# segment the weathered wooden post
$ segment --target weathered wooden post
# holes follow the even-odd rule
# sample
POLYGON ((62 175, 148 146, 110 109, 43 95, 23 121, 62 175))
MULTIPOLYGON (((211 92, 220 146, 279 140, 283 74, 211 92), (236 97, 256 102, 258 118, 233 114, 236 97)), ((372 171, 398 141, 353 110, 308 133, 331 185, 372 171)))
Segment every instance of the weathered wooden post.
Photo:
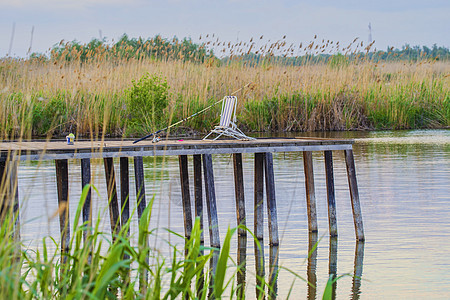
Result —
MULTIPOLYGON (((242 153, 234 153, 233 156, 234 175, 235 191, 236 208, 237 226, 241 225, 246 226, 245 200, 244 191, 243 166, 242 168, 242 153)), ((246 235, 247 233, 245 229, 239 227, 238 231, 238 235, 246 235)))
POLYGON ((264 157, 265 165, 264 163, 265 168, 266 196, 267 200, 268 216, 269 238, 270 245, 278 245, 279 243, 278 233, 277 216, 277 212, 275 192, 275 184, 273 166, 273 158, 272 153, 265 153, 264 157))
POLYGON ((135 159, 134 160, 135 182, 137 206, 138 218, 140 220, 143 213, 146 207, 145 190, 144 172, 143 165, 143 157, 141 156, 137 156, 133 158, 135 159))
POLYGON ((256 280, 256 297, 259 299, 263 292, 264 288, 265 265, 264 262, 264 223, 264 207, 263 203, 264 197, 264 169, 265 157, 264 153, 255 153, 254 160, 254 232, 256 239, 254 240, 255 258, 256 280))
MULTIPOLYGON (((68 159, 55 159, 56 174, 58 195, 58 205, 60 225, 61 241, 61 253, 68 253, 69 249, 70 237, 70 231, 69 208, 69 193, 68 170, 68 159)), ((66 262, 67 258, 63 254, 63 262, 66 262)))
POLYGON ((332 151, 328 150, 324 152, 324 157, 326 176, 327 199, 328 209, 329 233, 332 238, 338 235, 337 228, 336 207, 335 198, 334 179, 333 172, 332 151))
MULTIPOLYGON (((220 241, 217 212, 214 179, 212 160, 211 154, 202 154, 203 168, 205 187, 207 210, 209 224, 210 242, 211 247, 220 248, 220 241)), ((212 288, 214 284, 214 275, 216 272, 219 255, 219 251, 213 251, 210 263, 210 287, 209 292, 211 297, 213 289, 212 288)))
POLYGON ((184 221, 185 237, 189 239, 191 235, 192 229, 192 218, 191 207, 190 194, 189 183, 188 162, 187 155, 180 155, 179 158, 180 181, 181 185, 182 199, 183 211, 184 221))
POLYGON ((203 222, 203 212, 202 177, 202 158, 200 154, 194 154, 193 157, 193 161, 194 183, 194 187, 195 209, 195 217, 199 217, 200 219, 201 239, 201 243, 204 243, 203 222))
POLYGON ((207 209, 209 222, 210 242, 212 247, 220 248, 220 241, 218 221, 215 190, 213 169, 212 160, 211 154, 202 154, 204 175, 205 186, 206 198, 207 209))
POLYGON ((364 241, 365 237, 364 235, 362 215, 361 210, 357 183, 353 152, 352 150, 344 150, 346 163, 348 180, 351 199, 352 209, 354 221, 355 230, 356 238, 360 241, 364 241))
POLYGON ((13 236, 15 240, 20 240, 20 217, 19 212, 18 173, 18 160, 7 160, 5 161, 0 161, 0 226, 10 226, 13 231, 13 236), (4 220, 7 215, 9 215, 13 223, 8 224, 4 224, 4 220))
MULTIPOLYGON (((134 159, 135 184, 136 191, 136 195, 138 218, 138 222, 140 222, 144 211, 146 207, 145 190, 144 170, 143 165, 143 156, 135 156, 134 159)), ((149 275, 147 270, 139 269, 139 285, 140 291, 144 292, 147 288, 149 275)), ((145 235, 146 237, 144 244, 138 246, 144 247, 149 247, 148 235, 145 235)), ((146 259, 148 265, 149 259, 147 256, 146 259)), ((139 225, 138 223, 138 228, 140 228, 139 225)))
MULTIPOLYGON (((83 233, 83 237, 85 241, 87 237, 91 232, 92 222, 92 216, 91 193, 91 189, 90 187, 85 197, 82 211, 82 215, 83 223, 87 223, 87 228, 83 233)), ((85 186, 91 184, 91 167, 89 158, 81 159, 81 175, 82 191, 85 186)))
MULTIPOLYGON (((121 210, 121 223, 123 227, 128 221, 130 216, 129 201, 129 157, 120 157, 120 176, 121 210)), ((127 234, 129 235, 130 229, 128 228, 127 234)))
POLYGON ((264 219, 263 203, 264 197, 264 153, 255 153, 254 164, 254 233, 257 239, 263 241, 263 237, 264 229, 263 231, 264 219))
POLYGON ((306 197, 307 203, 308 225, 309 232, 317 232, 318 230, 317 222, 316 203, 314 184, 313 166, 312 151, 304 151, 303 154, 304 171, 305 177, 306 197))
POLYGON ((115 176, 113 158, 109 157, 105 157, 104 162, 105 174, 107 187, 108 197, 109 210, 111 227, 111 232, 113 236, 113 239, 115 239, 115 235, 117 235, 120 230, 120 218, 118 200, 117 190, 115 176))

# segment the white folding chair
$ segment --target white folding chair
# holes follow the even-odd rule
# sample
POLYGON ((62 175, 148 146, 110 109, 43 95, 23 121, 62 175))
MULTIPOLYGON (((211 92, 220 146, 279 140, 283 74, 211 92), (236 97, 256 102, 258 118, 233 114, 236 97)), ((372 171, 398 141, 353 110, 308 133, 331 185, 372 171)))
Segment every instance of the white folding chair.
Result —
POLYGON ((251 138, 246 135, 239 129, 235 123, 236 119, 235 110, 236 112, 237 98, 234 96, 226 96, 222 102, 221 117, 219 125, 210 131, 203 139, 204 141, 213 133, 217 135, 213 140, 216 140, 223 135, 226 136, 232 137, 236 139, 245 140, 255 140, 255 138, 251 138))

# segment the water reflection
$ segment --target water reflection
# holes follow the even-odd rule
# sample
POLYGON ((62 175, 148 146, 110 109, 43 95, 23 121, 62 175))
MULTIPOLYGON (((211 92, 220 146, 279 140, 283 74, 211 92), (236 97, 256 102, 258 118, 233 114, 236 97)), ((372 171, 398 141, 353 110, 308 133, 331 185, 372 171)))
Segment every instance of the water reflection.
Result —
POLYGON ((275 299, 277 295, 278 290, 278 286, 277 282, 279 269, 278 269, 279 247, 280 246, 277 246, 271 245, 269 249, 269 281, 269 292, 268 290, 269 299, 275 299))
MULTIPOLYGON (((263 241, 262 239, 258 240, 256 238, 254 243, 255 255, 256 286, 256 299, 264 299, 265 295, 265 291, 267 291, 268 299, 276 299, 278 290, 278 283, 277 283, 279 268, 278 269, 279 253, 279 246, 270 245, 269 250, 269 271, 268 278, 265 280, 265 261, 263 241)), ((238 241, 245 241, 245 243, 238 245, 238 262, 239 266, 243 265, 244 267, 243 277, 240 277, 238 272, 238 286, 240 285, 243 287, 242 292, 245 287, 245 283, 242 282, 242 278, 245 282, 245 262, 241 259, 246 256, 246 250, 239 246, 246 245, 246 237, 239 237, 238 241)), ((242 299, 241 298, 238 293, 238 299, 242 299)))
POLYGON ((316 275, 317 263, 317 249, 318 235, 315 231, 309 234, 308 245, 308 249, 307 272, 307 280, 308 284, 307 293, 308 299, 316 299, 316 293, 317 279, 316 275))
MULTIPOLYGON (((237 264, 238 266, 236 278, 237 283, 236 292, 237 299, 251 298, 264 299, 267 295, 267 299, 276 299, 278 295, 279 255, 280 250, 279 246, 269 246, 269 272, 266 278, 263 240, 255 240, 254 243, 256 286, 254 297, 251 291, 246 291, 247 281, 252 278, 247 278, 247 236, 238 236, 237 251, 237 264)), ((323 290, 317 290, 318 281, 317 277, 318 267, 318 245, 319 241, 317 233, 310 233, 308 240, 308 251, 306 279, 307 289, 307 299, 315 299, 323 293, 323 290)), ((355 246, 353 272, 352 277, 352 286, 350 296, 351 299, 359 299, 361 294, 361 286, 363 269, 364 251, 364 242, 357 241, 355 246)), ((336 236, 329 239, 328 258, 328 271, 329 279, 334 281, 331 288, 331 299, 337 299, 337 292, 336 294, 338 280, 335 280, 338 275, 337 261, 338 255, 338 241, 336 236)))
MULTIPOLYGON (((334 280, 336 278, 337 274, 337 247, 338 243, 337 241, 337 237, 330 237, 329 244, 329 272, 328 272, 330 280, 334 280)), ((332 291, 331 295, 332 299, 336 299, 336 295, 337 281, 335 281, 332 285, 332 291)))
POLYGON ((352 285, 352 293, 351 298, 354 299, 358 299, 360 298, 361 290, 361 284, 363 268, 364 246, 364 242, 357 242, 356 245, 355 250, 354 271, 352 285))
POLYGON ((264 252, 263 239, 254 239, 255 258, 256 280, 256 298, 259 299, 263 298, 264 294, 264 278, 265 274, 264 259, 264 252))

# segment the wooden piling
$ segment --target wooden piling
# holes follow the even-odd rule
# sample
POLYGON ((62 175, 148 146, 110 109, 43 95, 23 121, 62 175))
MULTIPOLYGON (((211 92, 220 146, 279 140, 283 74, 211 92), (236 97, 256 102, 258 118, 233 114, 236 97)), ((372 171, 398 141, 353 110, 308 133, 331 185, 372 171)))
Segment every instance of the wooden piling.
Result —
POLYGON ((209 222, 210 242, 212 247, 220 248, 220 241, 217 212, 214 179, 212 160, 211 154, 202 154, 205 186, 206 198, 208 216, 209 222))
POLYGON ((4 161, 0 161, 0 196, 1 194, 0 203, 0 225, 3 225, 4 221, 3 220, 7 211, 8 211, 8 194, 7 196, 8 190, 7 186, 8 182, 8 176, 6 166, 6 162, 4 161))
POLYGON ((264 224, 264 212, 263 208, 264 190, 264 153, 255 153, 254 162, 254 233, 257 239, 263 240, 263 236, 264 230, 263 226, 264 224))
POLYGON ((188 162, 187 155, 180 155, 179 158, 180 180, 181 184, 182 203, 183 207, 184 225, 185 233, 185 237, 189 239, 190 238, 193 224, 192 222, 191 203, 190 198, 189 179, 188 166, 188 162))
MULTIPOLYGON (((129 157, 120 157, 120 190, 121 198, 120 196, 121 202, 121 223, 123 227, 128 221, 130 216, 129 199, 129 157)), ((129 234, 129 227, 128 229, 128 236, 129 234)))
MULTIPOLYGON (((145 188, 144 172, 143 163, 143 156, 135 156, 134 159, 135 186, 136 190, 136 195, 138 218, 138 222, 140 221, 144 211, 146 207, 145 188)), ((148 284, 149 275, 148 270, 140 269, 139 272, 139 288, 141 292, 146 291, 148 284)), ((142 245, 139 246, 146 248, 149 247, 148 234, 144 234, 145 238, 142 245)), ((149 262, 149 258, 148 255, 145 259, 147 265, 149 262)))
MULTIPOLYGON (((66 159, 55 160, 56 174, 57 183, 58 199, 58 207, 60 224, 61 242, 61 253, 68 253, 69 249, 70 237, 70 231, 69 208, 69 193, 68 170, 68 160, 66 159)), ((63 255, 63 262, 65 262, 67 258, 63 255)))
POLYGON ((277 217, 277 212, 275 192, 275 186, 273 166, 273 158, 272 153, 265 153, 264 157, 265 159, 265 174, 266 190, 266 194, 268 213, 269 240, 270 245, 274 245, 275 246, 279 244, 278 232, 277 217))
POLYGON ((144 172, 143 165, 143 157, 141 156, 135 156, 134 159, 135 182, 136 191, 137 207, 138 217, 139 221, 146 207, 145 190, 144 172))
POLYGON ((360 241, 364 241, 365 237, 364 235, 362 215, 361 210, 357 183, 353 152, 352 150, 344 150, 346 163, 348 180, 351 199, 352 209, 354 221, 355 230, 356 238, 360 241))
POLYGON ((15 161, 11 162, 10 167, 11 165, 11 187, 13 202, 13 214, 15 219, 14 220, 14 231, 13 233, 15 240, 20 240, 20 215, 19 211, 20 207, 19 202, 19 198, 18 177, 18 167, 19 163, 16 159, 15 161))
POLYGON ((304 171, 305 177, 306 197, 307 203, 308 225, 309 232, 318 232, 317 218, 316 207, 316 202, 314 184, 313 166, 312 151, 304 151, 303 154, 304 171))
POLYGON ((20 240, 20 219, 19 208, 18 181, 18 161, 0 161, 0 221, 0 225, 3 225, 4 219, 9 213, 11 218, 12 223, 6 225, 11 227, 13 236, 15 240, 20 240))
MULTIPOLYGON (((242 157, 242 153, 234 153, 233 156, 234 175, 235 191, 236 208, 237 226, 241 225, 246 227, 246 222, 245 217, 246 219, 245 207, 244 184, 243 174, 242 157)), ((247 231, 243 228, 238 228, 238 235, 246 235, 247 231)))
POLYGON ((333 172, 332 151, 328 150, 324 152, 324 157, 326 176, 327 201, 328 207, 329 234, 332 238, 338 235, 337 230, 336 206, 335 199, 334 177, 333 172))
POLYGON ((195 209, 195 217, 199 217, 200 221, 201 237, 201 242, 204 242, 203 223, 203 212, 202 177, 202 158, 200 154, 194 154, 193 157, 193 161, 194 183, 194 187, 195 209))
POLYGON ((116 234, 120 231, 120 215, 119 210, 117 190, 115 176, 114 166, 112 157, 104 158, 105 175, 108 195, 108 199, 110 219, 111 231, 114 240, 116 234))
MULTIPOLYGON (((92 222, 92 215, 91 192, 91 188, 89 188, 85 198, 82 211, 82 215, 83 223, 87 223, 87 229, 83 233, 83 237, 85 241, 87 237, 91 232, 92 222)), ((85 186, 91 184, 91 166, 89 158, 81 159, 81 175, 82 191, 85 186)))

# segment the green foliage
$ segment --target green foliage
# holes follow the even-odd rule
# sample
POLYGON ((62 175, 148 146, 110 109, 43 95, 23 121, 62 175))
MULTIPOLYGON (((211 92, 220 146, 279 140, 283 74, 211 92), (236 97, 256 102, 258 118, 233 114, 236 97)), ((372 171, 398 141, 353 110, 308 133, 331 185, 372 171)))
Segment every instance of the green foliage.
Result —
POLYGON ((32 117, 33 135, 45 135, 54 131, 60 132, 61 131, 58 125, 62 125, 67 123, 68 117, 68 112, 67 105, 64 94, 60 93, 48 100, 41 97, 35 98, 34 104, 32 108, 32 117))
MULTIPOLYGON (((185 38, 181 41, 175 37, 170 40, 159 35, 152 38, 145 39, 141 38, 131 38, 124 33, 117 42, 109 46, 105 40, 92 39, 88 44, 82 44, 76 40, 64 43, 64 42, 54 45, 50 54, 50 59, 55 60, 63 60, 67 62, 78 60, 83 63, 90 61, 97 61, 105 59, 110 59, 114 60, 119 59, 131 59, 152 58, 158 60, 168 59, 197 62, 202 63, 210 58, 214 58, 212 51, 207 51, 204 45, 195 44, 190 38, 185 38)), ((30 59, 35 60, 44 58, 41 54, 34 53, 30 59)))
POLYGON ((342 53, 338 53, 338 54, 333 55, 329 58, 328 63, 328 65, 332 68, 337 69, 341 69, 345 67, 349 66, 350 60, 349 62, 349 57, 341 54, 342 53))
POLYGON ((169 87, 166 80, 157 75, 151 75, 147 73, 137 81, 133 81, 133 86, 129 89, 127 97, 126 109, 129 119, 128 126, 133 132, 144 133, 153 132, 167 125, 169 118, 166 109, 169 103, 169 87))
MULTIPOLYGON (((122 226, 119 232, 112 236, 100 230, 101 212, 96 218, 95 224, 79 223, 83 208, 89 189, 99 194, 98 190, 93 185, 86 185, 83 189, 74 220, 72 237, 68 246, 68 251, 61 254, 60 244, 52 238, 43 238, 41 246, 35 249, 21 249, 22 245, 13 236, 13 225, 16 217, 10 209, 8 214, 3 214, 0 229, 0 298, 5 299, 177 299, 235 298, 240 299, 245 298, 245 290, 234 289, 234 282, 241 266, 237 266, 230 256, 231 239, 238 228, 228 230, 221 249, 204 247, 201 238, 200 218, 196 217, 189 240, 176 233, 169 231, 175 239, 184 240, 184 246, 179 249, 177 245, 167 242, 173 257, 165 257, 160 251, 149 246, 149 238, 157 232, 149 228, 154 197, 144 210, 140 219, 137 239, 129 235, 132 217, 122 226), (210 263, 217 254, 217 265, 213 274, 210 263), (137 245, 132 245, 130 241, 137 241, 137 245), (231 273, 230 279, 226 280, 226 275, 231 273)), ((259 277, 258 289, 260 298, 276 296, 272 285, 277 277, 280 269, 286 270, 297 278, 307 282, 304 278, 287 268, 277 267, 276 274, 270 276, 269 283, 263 277, 259 277)), ((340 278, 349 274, 330 277, 324 290, 323 299, 331 299, 332 285, 340 278)), ((250 234, 260 251, 262 246, 254 234, 247 227, 239 226, 250 234)), ((308 255, 309 257, 317 247, 318 241, 308 255)))

